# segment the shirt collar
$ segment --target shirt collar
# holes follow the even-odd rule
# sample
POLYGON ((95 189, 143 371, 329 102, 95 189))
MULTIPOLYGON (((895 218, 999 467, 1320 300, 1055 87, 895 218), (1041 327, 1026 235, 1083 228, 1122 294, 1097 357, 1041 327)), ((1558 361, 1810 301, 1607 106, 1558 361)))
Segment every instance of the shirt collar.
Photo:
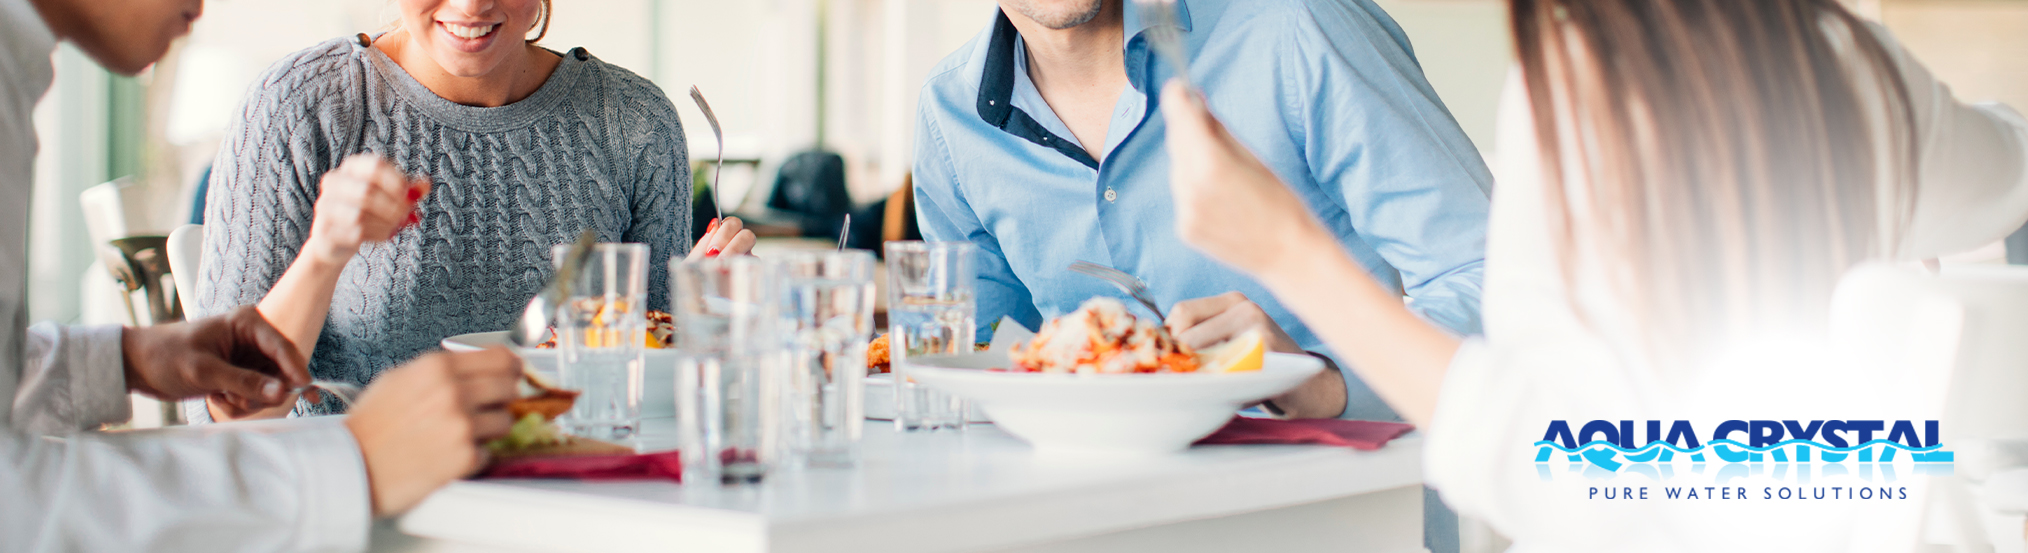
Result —
MULTIPOLYGON (((1072 140, 1056 136, 1011 103, 1016 84, 1015 73, 1020 66, 1016 59, 1018 32, 1004 11, 996 10, 996 17, 981 58, 975 58, 982 68, 976 108, 981 119, 995 127, 1040 145, 1052 148, 1096 170, 1098 162, 1072 140)), ((1135 0, 1123 0, 1124 48, 1149 28, 1149 24, 1139 15, 1135 0)), ((1186 0, 1175 0, 1179 28, 1186 33, 1193 28, 1186 0)))
POLYGON ((1015 83, 1015 44, 1019 34, 1004 13, 999 13, 987 43, 979 92, 976 108, 982 120, 1003 131, 1033 143, 1056 151, 1095 171, 1099 165, 1096 159, 1072 141, 1056 135, 1026 113, 1014 107, 1011 100, 1015 83))
POLYGON ((1017 38, 1016 43, 1014 85, 1009 102, 1015 109, 1027 113, 1045 129, 1060 139, 1082 148, 1083 146, 1074 135, 1048 105, 1027 73, 1025 59, 1025 42, 1017 38))

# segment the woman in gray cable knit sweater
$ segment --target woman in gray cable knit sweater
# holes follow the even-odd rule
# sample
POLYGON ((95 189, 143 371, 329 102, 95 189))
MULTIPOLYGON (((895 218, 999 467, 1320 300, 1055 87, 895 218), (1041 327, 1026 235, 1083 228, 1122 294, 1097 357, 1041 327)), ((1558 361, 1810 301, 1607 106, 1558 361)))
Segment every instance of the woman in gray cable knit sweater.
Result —
MULTIPOLYGON (((377 373, 434 348, 444 336, 506 329, 551 271, 550 247, 571 240, 581 228, 595 228, 601 241, 646 243, 660 261, 689 251, 690 173, 681 124, 672 104, 656 85, 624 69, 604 63, 580 48, 559 54, 523 38, 546 27, 547 0, 503 0, 480 14, 437 0, 403 0, 401 28, 386 34, 328 41, 279 61, 256 84, 217 159, 207 200, 205 253, 199 302, 207 313, 258 302, 262 314, 310 355, 314 377, 364 384, 377 373)), ((213 403, 185 409, 193 420, 281 417, 287 410, 242 414, 213 403)), ((650 307, 667 308, 666 266, 652 262, 650 307)), ((296 414, 328 414, 333 406, 300 402, 296 414)))

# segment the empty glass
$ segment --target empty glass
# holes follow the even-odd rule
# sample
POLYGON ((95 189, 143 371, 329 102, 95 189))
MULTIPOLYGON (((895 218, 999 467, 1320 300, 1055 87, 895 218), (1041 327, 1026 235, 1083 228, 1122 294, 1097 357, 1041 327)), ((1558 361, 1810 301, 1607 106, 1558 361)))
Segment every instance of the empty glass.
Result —
POLYGON ((913 382, 908 376, 909 356, 970 353, 975 350, 976 310, 974 291, 976 246, 966 242, 889 242, 885 245, 888 268, 888 301, 891 355, 894 372, 895 421, 897 429, 906 431, 964 428, 966 408, 961 400, 913 382))
POLYGON ((680 259, 671 261, 674 293, 671 303, 678 328, 678 359, 675 388, 678 431, 686 482, 753 483, 761 480, 780 456, 781 446, 780 374, 787 364, 787 350, 780 337, 780 320, 775 301, 780 286, 769 266, 757 258, 740 256, 685 262, 680 259))
POLYGON ((815 467, 849 467, 855 462, 864 419, 864 383, 868 342, 872 331, 876 289, 873 279, 875 261, 870 252, 860 250, 788 252, 772 258, 783 286, 779 301, 789 353, 785 387, 786 429, 791 462, 815 467))
MULTIPOLYGON (((601 440, 628 440, 639 431, 646 328, 648 245, 603 243, 596 246, 575 278, 566 284, 569 296, 558 309, 556 328, 560 358, 559 375, 562 387, 582 392, 570 412, 561 419, 567 432, 601 440)), ((560 264, 569 245, 558 245, 553 251, 553 262, 560 264)))

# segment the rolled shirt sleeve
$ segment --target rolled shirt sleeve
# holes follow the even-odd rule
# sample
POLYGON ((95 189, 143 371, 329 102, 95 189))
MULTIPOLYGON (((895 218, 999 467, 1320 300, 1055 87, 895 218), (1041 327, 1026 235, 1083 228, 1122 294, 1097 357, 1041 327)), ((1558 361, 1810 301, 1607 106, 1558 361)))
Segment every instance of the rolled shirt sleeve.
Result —
POLYGON ((10 420, 16 429, 30 435, 50 435, 95 429, 101 425, 126 421, 132 414, 126 391, 122 343, 123 328, 119 326, 65 326, 52 323, 41 323, 30 328, 26 336, 23 372, 14 396, 10 420))
POLYGON ((117 551, 205 550, 210 551, 354 551, 364 549, 370 519, 368 483, 357 444, 340 419, 291 421, 288 426, 164 430, 105 434, 79 432, 129 418, 120 326, 69 327, 45 322, 28 329, 17 387, 9 391, 9 425, 0 433, 0 546, 0 550, 117 551))

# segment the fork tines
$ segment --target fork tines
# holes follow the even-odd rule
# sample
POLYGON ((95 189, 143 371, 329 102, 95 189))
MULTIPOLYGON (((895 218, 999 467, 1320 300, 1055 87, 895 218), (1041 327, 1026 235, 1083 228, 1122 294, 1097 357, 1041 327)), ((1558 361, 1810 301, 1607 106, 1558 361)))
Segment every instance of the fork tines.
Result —
POLYGON ((1146 284, 1138 278, 1117 269, 1080 260, 1072 263, 1068 268, 1074 272, 1106 281, 1119 288, 1152 312, 1159 319, 1167 318, 1152 299, 1148 297, 1146 284))

